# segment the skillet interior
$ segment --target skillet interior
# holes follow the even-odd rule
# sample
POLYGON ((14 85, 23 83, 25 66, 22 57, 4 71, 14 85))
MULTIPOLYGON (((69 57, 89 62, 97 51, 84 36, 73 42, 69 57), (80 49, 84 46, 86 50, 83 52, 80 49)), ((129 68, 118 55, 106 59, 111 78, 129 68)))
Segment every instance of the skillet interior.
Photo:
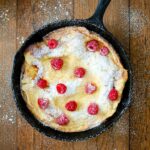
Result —
POLYGON ((14 60, 13 70, 12 75, 12 87, 16 104, 22 115, 30 124, 40 132, 41 132, 50 137, 61 140, 70 141, 74 141, 83 140, 97 136, 108 128, 115 122, 116 122, 129 105, 131 101, 132 76, 131 69, 128 58, 119 42, 106 30, 100 26, 97 26, 88 20, 63 20, 65 21, 56 22, 45 26, 32 34, 25 42, 16 54, 14 60), (24 100, 21 94, 20 83, 20 78, 22 65, 24 61, 24 57, 23 54, 26 48, 30 45, 36 42, 41 41, 43 36, 44 36, 48 33, 59 28, 65 27, 68 26, 83 26, 87 28, 87 29, 95 32, 99 34, 107 40, 112 45, 119 55, 122 63, 123 65, 128 71, 129 78, 125 86, 120 104, 118 105, 117 110, 113 116, 109 118, 104 122, 100 125, 90 130, 76 133, 66 133, 54 130, 41 124, 32 114, 28 109, 24 100))

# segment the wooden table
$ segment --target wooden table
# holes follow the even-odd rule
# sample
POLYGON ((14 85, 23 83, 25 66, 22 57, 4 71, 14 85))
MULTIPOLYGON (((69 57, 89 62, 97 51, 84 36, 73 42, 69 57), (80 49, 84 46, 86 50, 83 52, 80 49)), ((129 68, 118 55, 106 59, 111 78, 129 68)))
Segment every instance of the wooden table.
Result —
POLYGON ((136 150, 150 150, 150 0, 112 0, 105 15, 104 21, 107 28, 113 33, 115 37, 119 39, 128 54, 132 64, 134 73, 134 78, 133 101, 132 105, 113 127, 108 130, 96 138, 81 142, 64 142, 51 139, 41 134, 32 128, 20 115, 15 106, 12 95, 10 85, 10 79, 13 56, 26 37, 35 30, 45 23, 66 18, 88 18, 93 12, 97 4, 97 0, 0 0, 0 78, 1 84, 0 93, 1 97, 0 102, 0 150, 79 150, 129 150, 127 149, 136 150))

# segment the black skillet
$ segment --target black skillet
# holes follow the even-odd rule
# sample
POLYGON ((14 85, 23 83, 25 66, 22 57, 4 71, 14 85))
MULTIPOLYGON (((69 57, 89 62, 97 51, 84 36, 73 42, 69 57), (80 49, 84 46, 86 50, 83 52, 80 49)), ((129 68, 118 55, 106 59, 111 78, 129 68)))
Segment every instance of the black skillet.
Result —
POLYGON ((31 126, 35 128, 40 132, 44 134, 49 137, 61 140, 68 141, 74 141, 83 140, 94 137, 98 136, 101 133, 110 127, 115 122, 116 122, 123 113, 127 108, 129 105, 131 101, 131 97, 132 93, 131 94, 132 86, 132 75, 131 68, 128 57, 127 56, 124 50, 119 42, 114 38, 112 34, 107 31, 103 24, 103 16, 105 11, 107 7, 110 2, 110 0, 99 0, 99 2, 96 10, 92 17, 88 19, 82 20, 65 20, 48 24, 37 31, 36 31, 30 36, 27 39, 16 54, 14 60, 14 62, 12 74, 12 89, 13 91, 16 104, 22 115, 31 125, 31 126), (109 118, 99 126, 94 128, 87 131, 72 133, 66 133, 58 131, 55 130, 49 127, 47 127, 41 124, 32 114, 28 109, 24 100, 21 94, 20 83, 20 77, 22 65, 24 61, 24 57, 23 54, 26 48, 33 43, 41 41, 43 36, 52 31, 67 26, 82 26, 87 28, 87 29, 95 32, 102 36, 105 39, 112 45, 119 55, 122 63, 124 66, 128 71, 129 78, 125 86, 123 93, 122 99, 120 103, 117 108, 117 110, 113 116, 109 118))

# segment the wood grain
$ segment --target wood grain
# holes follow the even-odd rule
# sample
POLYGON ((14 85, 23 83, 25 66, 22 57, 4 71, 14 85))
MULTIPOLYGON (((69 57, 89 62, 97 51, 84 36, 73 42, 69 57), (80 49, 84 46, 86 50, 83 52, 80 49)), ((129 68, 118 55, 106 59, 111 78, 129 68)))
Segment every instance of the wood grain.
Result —
MULTIPOLYGON (((111 33, 120 41, 124 48, 127 53, 129 54, 129 32, 128 34, 129 28, 129 17, 128 19, 129 14, 129 10, 128 8, 129 4, 129 0, 123 0, 125 1, 119 0, 112 0, 106 13, 104 20, 106 26, 111 33), (124 18, 126 18, 126 27, 124 28, 122 28, 123 24, 121 23, 124 22, 124 18), (125 9, 126 13, 124 13, 124 11, 125 9), (122 14, 123 13, 125 14, 122 14)), ((119 120, 114 126, 111 133, 112 137, 112 141, 113 149, 122 150, 128 150, 129 148, 129 112, 127 111, 119 120)), ((109 149, 111 149, 110 147, 109 149)))
MULTIPOLYGON (((18 40, 17 43, 17 48, 19 48, 21 44, 21 39, 23 39, 30 35, 33 30, 32 23, 32 14, 31 1, 29 0, 18 0, 17 3, 17 33, 16 35, 18 40)), ((33 150, 33 129, 18 113, 17 118, 17 124, 18 122, 17 131, 17 149, 20 150, 33 150)))
MULTIPOLYGON (((79 19, 85 19, 91 16, 94 11, 96 7, 96 5, 98 1, 96 0, 85 0, 87 1, 83 0, 74 0, 74 18, 79 19)), ((75 143, 74 146, 75 150, 79 150, 81 149, 86 150, 91 149, 95 149, 99 148, 97 146, 97 142, 96 138, 86 141, 82 142, 79 142, 75 143)))
POLYGON ((4 1, 6 0, 1 0, 0 3, 0 11, 1 9, 0 15, 3 19, 0 20, 0 82, 1 80, 0 95, 1 95, 0 102, 1 107, 0 108, 0 149, 4 150, 7 149, 15 149, 16 147, 16 135, 17 137, 16 130, 16 125, 15 121, 16 117, 16 108, 14 103, 10 86, 10 80, 12 64, 13 56, 16 50, 16 1, 14 0, 13 2, 10 0, 4 1))
MULTIPOLYGON (((91 143, 86 147, 95 147, 95 149, 119 149, 127 150, 129 146, 129 115, 127 111, 126 114, 115 124, 113 128, 110 129, 103 134, 96 138, 92 140, 89 140, 88 143, 91 143)), ((128 8, 129 3, 128 0, 123 1, 121 0, 114 1, 116 0, 112 1, 107 10, 104 20, 106 27, 114 34, 116 38, 118 37, 123 44, 127 53, 129 50, 129 37, 126 33, 129 29, 129 24, 127 24, 126 30, 122 30, 121 25, 123 24, 118 24, 118 22, 122 22, 122 18, 121 14, 118 13, 118 9, 122 8, 128 8)), ((76 1, 75 3, 74 14, 75 18, 87 18, 90 16, 91 16, 95 9, 97 2, 96 0, 94 1, 85 1, 81 0, 83 1, 76 1), (88 10, 88 14, 87 12, 88 10)), ((124 15, 127 15, 124 17, 128 17, 128 12, 124 15)))
POLYGON ((73 18, 84 19, 90 17, 94 11, 97 4, 98 0, 44 0, 0 0, 0 10, 9 9, 11 13, 8 13, 9 20, 4 23, 0 16, 0 80, 3 81, 0 90, 2 97, 0 100, 0 118, 0 150, 78 150, 150 150, 150 130, 149 126, 150 122, 150 67, 150 13, 150 1, 148 0, 139 1, 135 0, 112 0, 108 8, 104 17, 104 22, 108 30, 113 33, 114 36, 119 39, 130 58, 133 66, 134 74, 134 82, 133 103, 131 107, 119 120, 114 126, 96 138, 80 142, 64 142, 51 139, 41 134, 32 128, 20 115, 18 111, 16 116, 16 108, 13 101, 10 87, 11 63, 16 50, 20 47, 22 40, 31 34, 35 30, 47 23, 67 18, 69 19, 73 18), (132 31, 134 23, 138 20, 137 16, 137 12, 144 17, 140 21, 146 18, 145 24, 140 23, 140 31, 137 31, 138 33, 132 31), (10 110, 14 110, 11 113, 17 121, 13 123, 6 119, 4 119, 10 110), (68 10, 69 16, 66 13, 68 10), (136 12, 136 15, 133 13, 136 12))
MULTIPOLYGON (((150 1, 141 1, 138 4, 136 0, 131 0, 130 3, 131 8, 130 12, 137 10, 143 14, 142 18, 147 17, 147 20, 145 26, 142 26, 140 23, 141 29, 140 27, 141 31, 140 33, 137 37, 133 35, 130 36, 130 47, 131 51, 130 52, 130 56, 134 71, 134 86, 133 101, 134 99, 132 106, 130 110, 130 149, 133 150, 137 149, 142 150, 149 150, 150 148, 150 126, 149 128, 150 122, 150 94, 149 96, 150 88, 150 37, 150 26, 149 22, 150 16, 149 5, 150 7, 150 1)), ((132 19, 131 17, 132 13, 129 18, 132 19)), ((132 27, 130 24, 130 28, 132 27)))
MULTIPOLYGON (((46 7, 46 11, 48 6, 49 7, 48 11, 43 12, 43 9, 39 9, 39 8, 42 4, 39 3, 42 1, 38 0, 32 0, 32 13, 34 14, 33 16, 33 20, 32 22, 34 30, 38 29, 42 25, 46 23, 49 23, 53 21, 57 21, 57 19, 62 20, 67 18, 67 16, 65 16, 65 12, 66 10, 69 11, 69 17, 71 17, 72 19, 73 13, 73 2, 70 0, 62 0, 61 3, 61 7, 59 1, 57 1, 47 0, 46 3, 47 6, 44 5, 43 7, 46 7), (57 15, 57 18, 56 15, 58 12, 59 14, 59 9, 63 11, 61 15, 57 15), (70 8, 66 8, 66 6, 71 2, 70 8), (54 9, 50 6, 54 6, 57 7, 57 10, 54 9)), ((54 140, 44 136, 45 135, 41 135, 36 131, 34 129, 34 149, 51 150, 61 149, 68 150, 72 150, 73 148, 72 149, 73 144, 72 143, 68 143, 54 140)))

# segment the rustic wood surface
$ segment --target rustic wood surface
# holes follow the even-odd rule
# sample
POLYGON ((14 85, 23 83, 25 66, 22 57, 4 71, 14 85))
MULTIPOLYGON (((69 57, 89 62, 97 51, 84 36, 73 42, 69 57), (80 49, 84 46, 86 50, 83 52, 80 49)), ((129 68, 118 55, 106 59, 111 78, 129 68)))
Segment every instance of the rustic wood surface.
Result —
POLYGON ((104 19, 105 24, 109 31, 112 32, 115 37, 119 39, 128 54, 132 64, 134 73, 134 78, 133 101, 132 105, 113 127, 97 137, 86 141, 78 142, 64 142, 48 138, 35 130, 21 117, 15 106, 12 95, 10 85, 10 80, 13 57, 15 53, 20 46, 24 39, 30 35, 32 31, 36 30, 41 26, 49 22, 67 18, 88 18, 94 11, 97 4, 98 0, 22 0, 0 0, 0 78, 1 84, 0 93, 1 97, 0 102, 0 150, 79 150, 150 150, 150 10, 150 0, 112 0, 106 12, 104 19))

